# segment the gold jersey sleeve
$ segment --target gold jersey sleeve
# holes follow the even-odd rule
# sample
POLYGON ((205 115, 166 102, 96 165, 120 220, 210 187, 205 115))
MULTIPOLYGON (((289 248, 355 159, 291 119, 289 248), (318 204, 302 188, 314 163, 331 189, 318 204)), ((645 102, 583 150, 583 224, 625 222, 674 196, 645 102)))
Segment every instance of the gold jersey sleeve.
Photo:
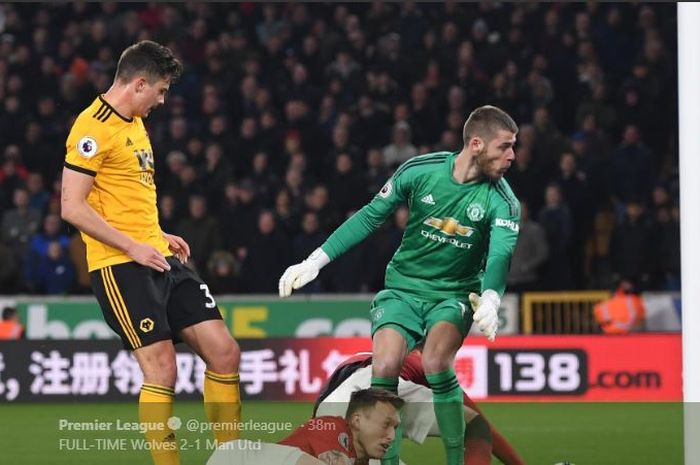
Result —
MULTIPOLYGON (((78 116, 72 127, 66 143, 65 167, 95 177, 94 183, 87 199, 90 206, 108 223, 136 241, 149 244, 167 256, 171 255, 159 225, 154 178, 154 159, 149 137, 141 119, 137 117, 126 119, 99 96, 93 103, 78 116)), ((88 268, 92 271, 108 266, 128 262, 132 259, 121 251, 105 244, 81 232, 86 245, 88 268)))

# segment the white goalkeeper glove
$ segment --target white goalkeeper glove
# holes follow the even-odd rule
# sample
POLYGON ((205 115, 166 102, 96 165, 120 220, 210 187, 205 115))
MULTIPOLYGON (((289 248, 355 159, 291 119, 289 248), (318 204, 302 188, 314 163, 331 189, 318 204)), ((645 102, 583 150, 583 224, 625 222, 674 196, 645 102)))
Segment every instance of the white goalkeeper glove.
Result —
POLYGON ((470 293, 469 300, 474 311, 473 318, 479 329, 490 341, 495 340, 496 334, 498 327, 498 310, 500 306, 500 298, 497 292, 489 289, 483 292, 481 297, 474 293, 470 293))
POLYGON ((307 259, 298 264, 288 267, 279 280, 278 288, 280 297, 287 297, 291 295, 293 289, 299 289, 313 280, 318 276, 320 269, 329 263, 330 259, 326 253, 320 247, 311 253, 307 259))

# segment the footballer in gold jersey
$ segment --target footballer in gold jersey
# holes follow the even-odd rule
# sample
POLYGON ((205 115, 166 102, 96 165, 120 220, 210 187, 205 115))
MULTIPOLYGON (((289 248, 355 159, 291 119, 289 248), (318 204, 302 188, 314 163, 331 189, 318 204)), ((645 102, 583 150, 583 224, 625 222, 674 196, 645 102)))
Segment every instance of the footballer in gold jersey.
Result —
MULTIPOLYGON (((173 254, 169 250, 169 244, 159 226, 154 179, 153 151, 142 119, 136 115, 128 119, 120 114, 100 96, 78 116, 67 139, 65 167, 93 177, 94 182, 87 199, 88 204, 109 224, 138 242, 147 243, 165 257, 173 254)), ((89 271, 94 271, 112 265, 128 262, 133 260, 124 250, 106 244, 83 232, 82 236, 86 244, 89 271)))
POLYGON ((127 48, 121 55, 113 84, 105 94, 97 97, 77 118, 67 139, 61 198, 62 217, 80 230, 87 247, 87 259, 93 289, 108 324, 121 338, 125 347, 131 349, 143 373, 144 380, 139 397, 139 416, 142 423, 153 426, 144 433, 151 444, 149 448, 155 465, 175 465, 180 463, 175 436, 167 421, 171 415, 177 371, 174 342, 184 341, 205 361, 204 388, 205 409, 218 442, 237 440, 240 415, 239 374, 240 349, 223 322, 215 301, 206 285, 196 272, 185 266, 189 253, 189 246, 182 238, 163 232, 159 226, 154 171, 154 152, 142 120, 155 108, 163 104, 170 85, 182 72, 182 66, 169 49, 152 41, 142 41, 127 48))

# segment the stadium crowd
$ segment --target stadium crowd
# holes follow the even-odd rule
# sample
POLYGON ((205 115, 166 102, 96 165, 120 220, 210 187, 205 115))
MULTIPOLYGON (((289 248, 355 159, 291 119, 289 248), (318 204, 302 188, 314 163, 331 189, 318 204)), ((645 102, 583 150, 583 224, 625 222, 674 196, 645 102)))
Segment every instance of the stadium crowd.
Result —
MULTIPOLYGON (((0 4, 0 289, 5 293, 22 292, 54 294, 90 292, 83 242, 60 218, 60 188, 66 136, 76 114, 111 83, 119 51, 140 39, 154 39, 172 48, 185 64, 185 74, 172 88, 164 106, 145 119, 155 154, 160 217, 162 230, 183 236, 193 248, 191 262, 216 293, 276 293, 278 278, 289 264, 304 259, 334 228, 371 198, 399 164, 422 152, 462 149, 462 126, 470 111, 481 104, 494 104, 511 113, 520 126, 515 164, 505 176, 524 205, 520 236, 509 278, 510 290, 610 288, 620 279, 629 279, 643 289, 679 290, 680 262, 677 142, 676 16, 674 4, 625 3, 446 3, 303 4, 213 3, 47 3, 43 5, 0 4)), ((407 220, 407 209, 400 208, 389 225, 337 261, 303 292, 370 292, 382 288, 384 268, 398 244, 407 220)))

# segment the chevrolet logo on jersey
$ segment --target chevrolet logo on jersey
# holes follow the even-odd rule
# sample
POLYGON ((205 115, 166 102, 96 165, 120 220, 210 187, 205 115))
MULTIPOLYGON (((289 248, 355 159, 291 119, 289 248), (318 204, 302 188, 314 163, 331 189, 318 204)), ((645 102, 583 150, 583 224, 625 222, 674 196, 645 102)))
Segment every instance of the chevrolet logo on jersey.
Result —
POLYGON ((456 219, 449 217, 442 219, 431 217, 424 221, 424 224, 437 229, 449 236, 460 235, 458 236, 469 237, 474 233, 474 229, 460 224, 456 219))
POLYGON ((443 234, 429 231, 421 230, 421 235, 431 241, 443 244, 449 244, 460 249, 472 249, 472 244, 460 240, 454 235, 465 237, 469 237, 474 233, 474 229, 460 224, 456 219, 449 217, 442 219, 431 217, 423 222, 423 224, 438 230, 443 234))

